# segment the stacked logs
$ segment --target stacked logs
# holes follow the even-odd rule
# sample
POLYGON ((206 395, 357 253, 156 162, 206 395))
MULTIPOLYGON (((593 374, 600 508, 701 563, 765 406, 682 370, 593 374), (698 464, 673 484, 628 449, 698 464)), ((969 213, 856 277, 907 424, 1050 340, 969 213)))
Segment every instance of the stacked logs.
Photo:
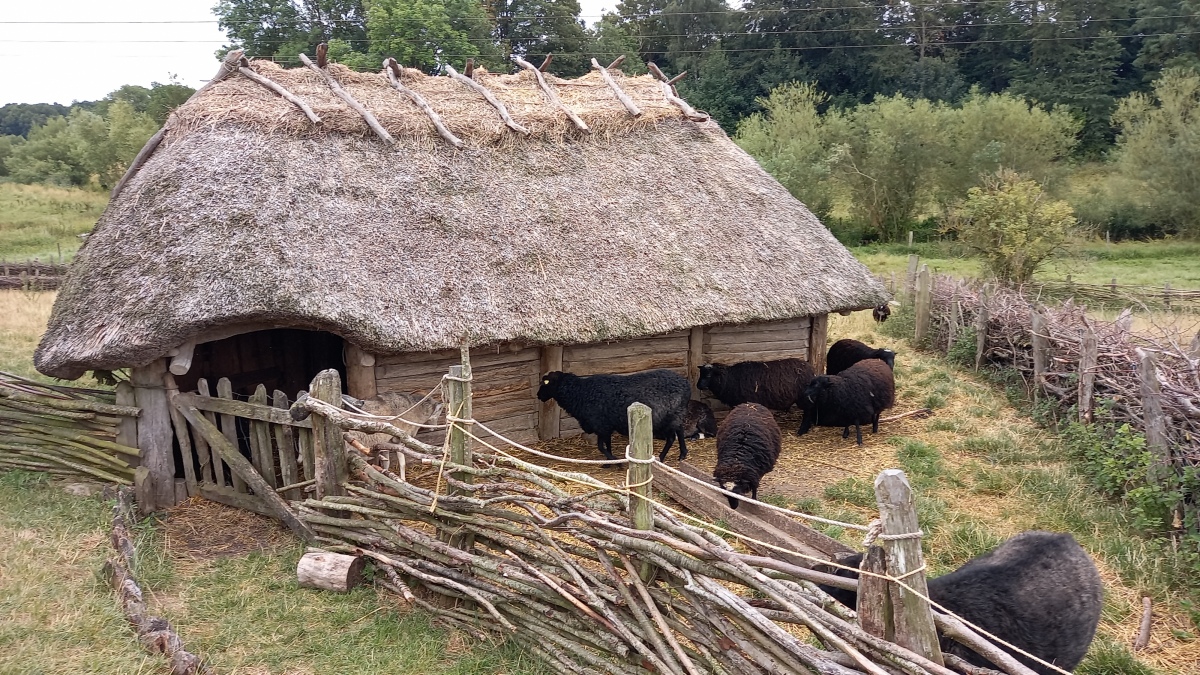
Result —
POLYGON ((119 484, 132 485, 134 470, 129 464, 138 457, 138 449, 117 442, 122 420, 138 416, 138 408, 115 405, 103 392, 42 384, 0 372, 0 469, 21 469, 41 471, 58 475, 86 477, 119 484))
MULTIPOLYGON (((652 530, 637 529, 627 516, 629 495, 583 474, 563 474, 499 453, 475 452, 469 464, 455 464, 438 449, 407 439, 405 445, 387 446, 405 455, 410 479, 434 489, 407 482, 372 464, 358 451, 349 451, 350 480, 343 485, 347 494, 291 503, 325 551, 364 556, 374 564, 376 583, 475 637, 511 637, 542 658, 556 671, 614 674, 653 672, 674 673, 780 673, 950 675, 952 670, 860 629, 853 612, 832 601, 812 581, 852 587, 858 582, 822 574, 781 561, 742 553, 707 529, 682 523, 669 511, 655 505, 652 530), (646 562, 658 571, 647 578, 639 570, 646 562), (473 544, 460 548, 448 543, 473 538, 473 544)), ((345 427, 384 427, 379 423, 351 423, 345 427)))

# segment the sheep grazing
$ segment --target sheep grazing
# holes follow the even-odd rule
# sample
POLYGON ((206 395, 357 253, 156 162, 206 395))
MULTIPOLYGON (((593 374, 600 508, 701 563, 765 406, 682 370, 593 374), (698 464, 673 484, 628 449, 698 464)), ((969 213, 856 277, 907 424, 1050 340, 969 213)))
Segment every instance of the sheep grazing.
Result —
POLYGON ((673 442, 678 438, 681 460, 687 456, 684 428, 691 392, 690 384, 686 378, 670 370, 661 369, 626 375, 601 375, 583 376, 557 371, 544 374, 537 398, 543 402, 554 399, 562 409, 577 420, 584 432, 597 435, 597 447, 608 460, 615 460, 611 450, 611 438, 614 431, 629 435, 627 408, 636 401, 651 407, 654 437, 666 440, 659 461, 664 461, 673 442))
POLYGON ((891 311, 889 304, 885 303, 877 307, 872 310, 872 317, 876 322, 881 323, 885 321, 890 317, 891 311))
MULTIPOLYGON (((760 404, 744 403, 735 407, 722 422, 717 432, 717 461, 713 474, 715 479, 722 488, 742 495, 749 494, 753 499, 757 499, 757 489, 763 476, 773 470, 781 450, 782 434, 770 410, 760 404)), ((727 495, 730 507, 738 509, 739 499, 727 495)))
POLYGON ((689 440, 703 439, 707 437, 715 437, 718 430, 716 418, 711 407, 701 401, 691 400, 688 404, 687 413, 685 417, 683 428, 684 437, 689 440))
POLYGON ((786 411, 798 402, 800 396, 813 377, 814 371, 806 360, 790 358, 765 362, 755 361, 740 362, 731 366, 717 363, 701 365, 697 388, 710 392, 724 404, 732 407, 745 403, 757 403, 773 410, 786 411))
POLYGON ((844 427, 843 438, 848 438, 850 425, 855 427, 857 444, 862 445, 861 425, 869 422, 872 426, 872 433, 877 433, 879 418, 882 411, 894 405, 894 380, 891 368, 880 359, 868 359, 857 363, 837 375, 820 376, 813 379, 802 395, 801 406, 804 411, 803 421, 797 435, 805 435, 813 426, 844 427))
MULTIPOLYGON (((442 404, 429 399, 423 400, 417 396, 396 392, 383 392, 372 398, 362 402, 361 409, 370 414, 387 417, 400 416, 396 419, 388 419, 382 420, 390 423, 411 435, 415 435, 419 429, 417 425, 433 423, 441 416, 442 404)), ((369 449, 380 443, 393 443, 393 436, 386 433, 369 434, 364 432, 351 431, 347 433, 369 449)))
POLYGON ((876 349, 856 340, 850 339, 841 339, 834 343, 828 351, 826 359, 826 375, 835 375, 840 373, 858 362, 869 359, 878 359, 883 361, 894 370, 895 352, 885 348, 876 349))
MULTIPOLYGON (((928 581, 929 595, 936 602, 957 615, 1010 643, 1066 670, 1073 670, 1083 658, 1092 640, 1099 621, 1103 596, 1100 578, 1092 560, 1070 534, 1030 531, 1014 536, 992 551, 971 560, 955 571, 928 581)), ((942 637, 941 648, 980 667, 996 669, 995 665, 962 645, 942 637)), ((855 592, 821 586, 830 596, 852 608, 856 605, 855 592)), ((1014 657, 1037 673, 1051 675, 1055 672, 1027 658, 1014 653, 1014 657)), ((856 567, 861 563, 862 553, 840 561, 844 565, 856 567)), ((842 570, 823 570, 818 566, 818 571, 829 571, 848 578, 858 578, 858 573, 842 570)))

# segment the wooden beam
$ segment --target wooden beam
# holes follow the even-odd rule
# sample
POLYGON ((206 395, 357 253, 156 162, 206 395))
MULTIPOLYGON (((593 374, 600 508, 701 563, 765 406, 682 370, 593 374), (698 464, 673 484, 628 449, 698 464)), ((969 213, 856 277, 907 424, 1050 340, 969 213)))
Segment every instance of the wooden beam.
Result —
POLYGON ((560 100, 554 90, 550 87, 542 73, 538 68, 518 57, 514 57, 515 62, 521 67, 531 71, 535 76, 539 87, 546 95, 552 105, 562 111, 575 125, 579 129, 586 132, 591 132, 588 127, 578 115, 565 106, 560 100))
POLYGON ((599 71, 606 84, 612 89, 618 99, 630 114, 635 117, 641 116, 642 112, 632 100, 620 87, 610 74, 607 69, 601 66, 594 57, 591 62, 593 68, 599 71))
POLYGON ((187 341, 177 348, 176 353, 172 356, 168 370, 172 375, 181 376, 185 375, 190 369, 193 359, 196 343, 193 341, 187 341))
MULTIPOLYGON (((626 479, 632 493, 629 502, 629 519, 637 530, 653 530, 653 505, 650 501, 653 497, 652 488, 653 472, 651 468, 654 449, 652 414, 650 407, 644 403, 636 402, 627 407, 627 422, 629 430, 630 452, 631 461, 627 469, 626 479)), ((639 566, 638 575, 643 582, 650 583, 657 573, 656 568, 646 561, 639 566)))
POLYGON ((307 428, 312 428, 311 420, 294 421, 286 409, 282 411, 272 407, 222 398, 216 398, 188 393, 181 393, 177 395, 186 403, 203 411, 207 411, 275 424, 307 428))
POLYGON ((275 93, 301 110, 306 117, 314 124, 319 124, 323 121, 311 108, 307 103, 281 85, 258 73, 251 68, 248 62, 244 62, 237 70, 243 76, 275 93))
MULTIPOLYGON (((558 438, 560 434, 560 409, 555 400, 541 402, 541 407, 539 419, 539 439, 544 440, 558 438)), ((550 372, 561 371, 563 367, 563 347, 559 345, 544 345, 541 349, 541 372, 539 373, 538 386, 542 385, 540 375, 550 372)))
POLYGON ((485 87, 472 79, 470 72, 465 76, 459 73, 451 65, 446 65, 445 70, 451 78, 465 85, 481 95, 498 113, 505 125, 512 130, 525 135, 530 135, 529 130, 514 121, 504 105, 485 87))
POLYGON ((610 63, 606 68, 610 70, 619 67, 626 59, 626 55, 621 54, 614 61, 610 63))
POLYGON ((815 374, 820 375, 825 374, 827 350, 826 344, 828 337, 828 314, 823 314, 811 316, 808 350, 808 359, 815 374))
POLYGON ((204 436, 210 447, 216 450, 235 473, 254 491, 254 495, 259 499, 281 520, 299 536, 307 542, 315 541, 315 535, 309 527, 293 513, 286 503, 263 479, 254 469, 246 458, 242 456, 237 447, 229 443, 228 439, 194 407, 189 405, 179 405, 178 408, 187 420, 198 433, 204 436))
MULTIPOLYGON (((189 497, 197 494, 197 479, 192 444, 186 422, 174 405, 170 405, 169 409, 179 448, 185 476, 184 481, 186 496, 189 497)), ((173 403, 174 398, 179 394, 178 386, 172 373, 166 372, 163 379, 169 402, 173 403)), ((184 500, 177 497, 177 501, 184 500)))
POLYGON ((702 396, 696 384, 699 378, 699 367, 704 364, 704 327, 695 327, 690 330, 687 359, 687 376, 691 385, 692 399, 699 400, 702 396))
MULTIPOLYGON (((128 447, 138 448, 137 431, 137 417, 121 416, 115 442, 128 447)), ((135 407, 136 403, 134 389, 130 383, 125 380, 117 384, 115 391, 115 402, 118 406, 135 407)), ((131 466, 135 468, 140 465, 140 452, 137 458, 131 458, 127 460, 131 466)))
POLYGON ((322 77, 333 92, 362 117, 374 133, 386 143, 393 144, 394 140, 369 110, 364 107, 348 92, 344 89, 331 74, 311 61, 304 53, 298 55, 301 62, 322 77))
POLYGON ((130 380, 134 388, 135 401, 142 412, 138 421, 138 444, 142 466, 147 468, 156 507, 161 508, 176 504, 174 487, 175 467, 173 452, 175 435, 172 425, 170 407, 164 382, 167 367, 165 359, 157 359, 144 366, 136 367, 131 370, 130 380))
POLYGON ((378 393, 375 371, 376 357, 351 343, 346 343, 345 362, 347 374, 347 391, 353 397, 365 400, 374 398, 378 393))
POLYGON ((454 135, 445 125, 441 117, 420 94, 404 86, 401 80, 401 68, 394 58, 389 58, 382 62, 388 74, 389 80, 393 88, 407 96, 430 120, 441 137, 457 149, 462 149, 463 141, 454 135))
MULTIPOLYGON (((113 188, 109 199, 115 199, 120 193, 128 182, 140 169, 160 144, 170 127, 169 120, 146 142, 122 177, 113 188)), ((237 65, 243 56, 244 50, 231 50, 226 56, 216 74, 204 85, 193 93, 183 105, 195 99, 211 87, 232 75, 236 71, 237 65)))

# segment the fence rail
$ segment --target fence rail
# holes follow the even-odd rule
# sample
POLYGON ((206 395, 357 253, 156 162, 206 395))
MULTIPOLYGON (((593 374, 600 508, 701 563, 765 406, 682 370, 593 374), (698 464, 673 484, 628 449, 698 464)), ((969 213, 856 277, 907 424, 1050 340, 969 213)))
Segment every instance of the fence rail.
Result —
POLYGON ((28 260, 19 262, 0 260, 0 289, 39 290, 54 290, 59 288, 67 272, 68 265, 60 263, 44 263, 37 260, 28 260))

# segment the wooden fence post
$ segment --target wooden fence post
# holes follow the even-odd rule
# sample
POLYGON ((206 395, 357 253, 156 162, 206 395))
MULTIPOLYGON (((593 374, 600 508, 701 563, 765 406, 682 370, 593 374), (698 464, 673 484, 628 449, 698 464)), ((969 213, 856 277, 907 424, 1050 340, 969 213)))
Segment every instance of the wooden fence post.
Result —
POLYGON ((975 370, 978 371, 981 367, 985 353, 988 335, 989 312, 988 308, 989 294, 989 288, 985 285, 980 291, 978 308, 975 323, 976 341, 975 370))
MULTIPOLYGON (((630 517, 636 529, 643 530, 653 530, 653 507, 649 500, 652 496, 651 485, 652 476, 653 438, 652 415, 651 409, 643 403, 635 402, 627 410, 627 418, 630 431, 630 456, 632 460, 627 465, 626 484, 632 492, 645 498, 630 497, 630 517)), ((656 570, 649 562, 643 562, 638 574, 647 584, 655 576, 656 570)))
POLYGON ((914 341, 919 345, 928 337, 930 325, 931 301, 931 276, 926 264, 921 270, 917 278, 915 307, 916 313, 914 341))
POLYGON ((1171 286, 1170 282, 1166 282, 1164 286, 1164 301, 1166 309, 1170 312, 1171 306, 1171 286))
MULTIPOLYGON (((558 438, 560 434, 561 411, 555 399, 541 403, 539 414, 539 440, 547 440, 558 438)), ((559 345, 543 345, 541 349, 541 361, 539 377, 549 372, 559 371, 563 370, 563 347, 559 345)))
POLYGON ((141 465, 148 469, 147 479, 151 485, 150 491, 142 494, 153 494, 154 509, 172 506, 176 503, 175 492, 175 466, 173 452, 175 437, 171 419, 170 405, 164 385, 164 376, 167 371, 166 359, 157 359, 149 364, 131 369, 130 378, 137 406, 143 410, 137 425, 138 440, 137 446, 140 450, 141 465))
POLYGON ((914 242, 914 232, 910 229, 907 234, 907 239, 908 247, 911 248, 914 242))
POLYGON ((919 261, 919 256, 915 254, 909 254, 908 263, 905 281, 905 295, 911 300, 914 293, 919 261))
POLYGON ((819 314, 811 316, 808 351, 808 359, 816 375, 824 374, 826 369, 828 330, 828 314, 819 314))
POLYGON ((1031 314, 1031 335, 1033 366, 1033 394, 1035 398, 1039 396, 1045 381, 1045 375, 1049 360, 1049 342, 1045 318, 1038 309, 1034 308, 1031 314))
MULTIPOLYGON (((890 594, 894 611, 893 616, 896 643, 942 665, 943 660, 930 606, 927 601, 898 584, 890 583, 890 594)), ((877 501, 881 515, 883 535, 907 535, 919 532, 919 527, 913 492, 903 470, 889 469, 880 473, 874 484, 877 501)), ((929 597, 920 537, 882 540, 887 556, 887 569, 890 576, 903 579, 904 583, 918 594, 929 597)))
MULTIPOLYGON (((446 385, 446 400, 447 422, 451 424, 448 431, 448 440, 451 463, 470 466, 472 460, 471 456, 470 441, 468 434, 473 416, 471 377, 471 371, 468 348, 462 347, 461 365, 450 367, 446 385)), ((469 551, 474 545, 474 533, 449 535, 447 541, 455 547, 469 551)), ((466 483, 473 483, 473 475, 461 472, 452 472, 451 476, 456 480, 466 483)), ((466 490, 452 486, 449 490, 449 494, 470 494, 466 490)))
MULTIPOLYGON (((891 599, 888 589, 888 582, 884 579, 873 576, 860 576, 856 605, 856 609, 860 626, 867 633, 890 641, 894 641, 895 629, 891 599)), ((887 572, 886 555, 881 546, 873 545, 868 547, 859 569, 884 576, 887 572)))
POLYGON ((1166 477, 1171 465, 1170 449, 1166 431, 1166 422, 1161 403, 1161 386, 1156 371, 1155 359, 1151 353, 1140 348, 1136 350, 1139 360, 1138 367, 1141 383, 1141 392, 1144 429, 1147 447, 1154 459, 1149 471, 1152 481, 1161 482, 1166 477))
POLYGON ((1078 405, 1079 418, 1082 422, 1091 423, 1093 419, 1094 389, 1096 375, 1095 370, 1098 360, 1096 334, 1090 324, 1085 324, 1085 333, 1081 340, 1081 356, 1079 364, 1078 405))
MULTIPOLYGON (((341 496, 346 494, 343 485, 348 477, 348 469, 345 455, 345 446, 341 428, 318 413, 311 416, 314 452, 315 499, 322 499, 327 496, 341 496)), ((340 374, 332 368, 320 372, 312 381, 309 392, 310 396, 327 403, 337 408, 342 408, 342 394, 340 374)), ((338 516, 349 515, 344 512, 335 512, 338 516)))
POLYGON ((962 312, 961 303, 956 296, 951 301, 950 308, 950 316, 948 326, 948 335, 946 349, 947 356, 957 340, 959 331, 962 323, 962 312))
MULTIPOLYGON (((137 418, 122 416, 120 420, 115 441, 120 444, 134 448, 138 447, 137 428, 137 418)), ((130 383, 125 380, 117 384, 115 391, 115 403, 120 406, 137 407, 134 389, 130 383)), ((140 465, 140 456, 136 458, 128 457, 129 464, 135 468, 140 465)))

